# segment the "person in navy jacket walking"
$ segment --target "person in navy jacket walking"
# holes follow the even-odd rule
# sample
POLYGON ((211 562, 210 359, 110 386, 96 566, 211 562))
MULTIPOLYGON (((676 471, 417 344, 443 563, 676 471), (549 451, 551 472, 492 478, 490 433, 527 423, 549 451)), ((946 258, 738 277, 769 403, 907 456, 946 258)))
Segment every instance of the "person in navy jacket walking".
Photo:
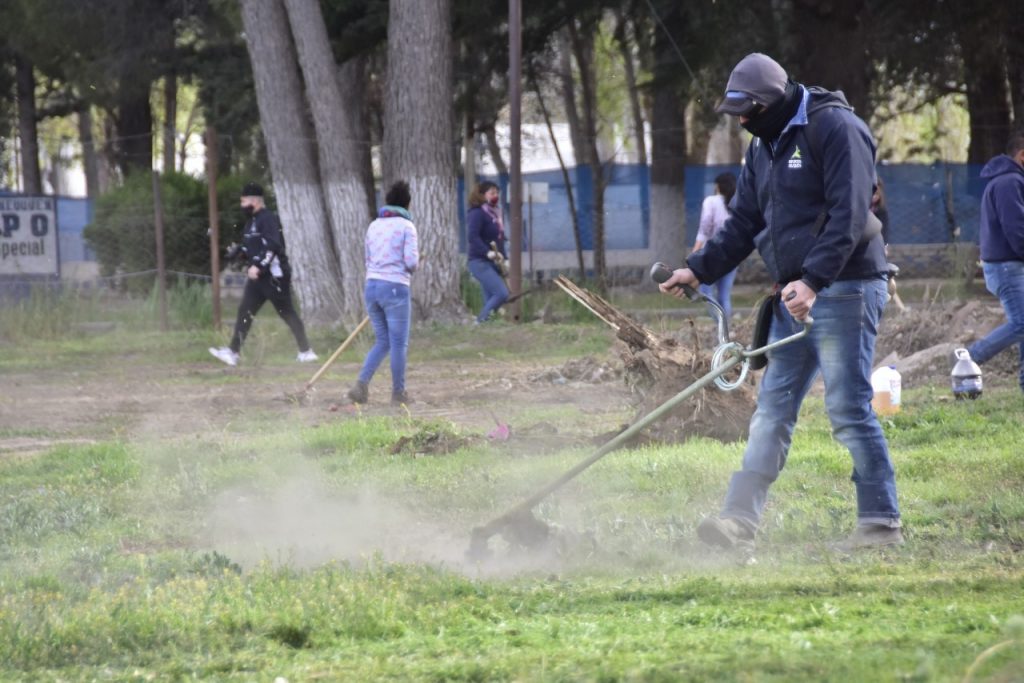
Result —
POLYGON ((509 298, 509 293, 499 263, 506 261, 505 238, 500 203, 500 194, 496 183, 484 181, 476 186, 470 195, 467 216, 467 246, 468 268, 471 274, 481 284, 485 303, 476 318, 476 323, 482 323, 509 298))
POLYGON ((982 197, 979 236, 982 266, 987 289, 1001 300, 1008 322, 997 328, 968 348, 971 358, 979 364, 983 364, 1004 349, 1015 344, 1019 345, 1020 368, 1018 377, 1020 386, 1024 391, 1024 128, 1014 133, 1009 139, 1005 154, 993 158, 982 168, 981 177, 989 180, 982 197))
POLYGON ((826 407, 835 438, 851 452, 857 503, 857 525, 851 536, 838 546, 841 550, 903 543, 894 472, 884 434, 870 404, 873 394, 869 379, 879 319, 886 301, 886 258, 878 221, 869 213, 873 190, 875 143, 865 123, 855 115, 842 94, 792 82, 783 68, 768 56, 754 52, 734 67, 717 111, 739 117, 739 124, 753 135, 739 178, 731 214, 722 228, 660 287, 666 293, 683 296, 675 285, 713 283, 733 269, 756 248, 774 281, 778 304, 770 326, 770 343, 799 332, 812 312, 814 321, 806 337, 769 352, 740 472, 733 474, 719 515, 702 519, 696 531, 703 542, 725 548, 750 548, 762 518, 769 488, 785 465, 801 403, 819 373, 824 377, 826 407))

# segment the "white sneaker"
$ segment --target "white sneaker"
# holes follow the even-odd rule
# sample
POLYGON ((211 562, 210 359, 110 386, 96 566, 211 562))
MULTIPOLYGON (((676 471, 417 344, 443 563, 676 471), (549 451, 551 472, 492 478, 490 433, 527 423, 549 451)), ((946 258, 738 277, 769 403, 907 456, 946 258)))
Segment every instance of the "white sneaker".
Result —
POLYGON ((297 356, 297 361, 303 363, 317 361, 318 357, 316 353, 311 349, 300 352, 297 356))
POLYGON ((237 365, 239 357, 239 354, 234 352, 228 347, 219 347, 221 348, 210 347, 208 350, 214 357, 228 365, 233 367, 237 365))

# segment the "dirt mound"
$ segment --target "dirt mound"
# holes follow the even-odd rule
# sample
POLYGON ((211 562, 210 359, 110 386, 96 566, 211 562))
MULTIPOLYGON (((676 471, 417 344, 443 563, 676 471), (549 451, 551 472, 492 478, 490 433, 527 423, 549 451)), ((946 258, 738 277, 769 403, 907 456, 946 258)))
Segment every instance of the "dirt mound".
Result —
MULTIPOLYGON (((1005 322, 1005 314, 996 300, 944 301, 926 300, 922 303, 914 305, 901 312, 889 307, 880 324, 875 355, 875 365, 895 365, 903 377, 903 386, 942 385, 948 383, 953 361, 952 349, 968 346, 1005 322)), ((991 359, 982 368, 985 376, 1002 379, 1017 377, 1018 355, 1015 345, 991 359)))
POLYGON ((541 382, 552 382, 558 384, 563 384, 569 382, 580 382, 594 384, 618 380, 622 375, 622 366, 608 360, 603 361, 591 356, 586 356, 581 358, 569 360, 561 366, 548 369, 530 377, 530 381, 541 382))

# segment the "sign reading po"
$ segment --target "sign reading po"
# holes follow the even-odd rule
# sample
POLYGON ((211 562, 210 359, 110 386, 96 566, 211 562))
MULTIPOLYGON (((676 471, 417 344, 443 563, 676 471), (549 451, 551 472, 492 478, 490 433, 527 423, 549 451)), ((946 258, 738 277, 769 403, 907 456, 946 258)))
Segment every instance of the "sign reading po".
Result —
POLYGON ((59 276, 58 241, 56 222, 56 203, 53 197, 37 196, 0 197, 0 276, 39 275, 59 276))

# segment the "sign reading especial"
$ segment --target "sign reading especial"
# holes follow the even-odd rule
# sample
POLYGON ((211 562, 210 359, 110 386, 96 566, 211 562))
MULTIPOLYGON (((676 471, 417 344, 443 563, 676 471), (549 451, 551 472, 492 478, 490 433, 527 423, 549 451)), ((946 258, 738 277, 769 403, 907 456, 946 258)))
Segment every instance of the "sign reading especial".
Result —
POLYGON ((21 196, 17 197, 0 197, 0 275, 59 275, 55 201, 52 197, 21 196))

